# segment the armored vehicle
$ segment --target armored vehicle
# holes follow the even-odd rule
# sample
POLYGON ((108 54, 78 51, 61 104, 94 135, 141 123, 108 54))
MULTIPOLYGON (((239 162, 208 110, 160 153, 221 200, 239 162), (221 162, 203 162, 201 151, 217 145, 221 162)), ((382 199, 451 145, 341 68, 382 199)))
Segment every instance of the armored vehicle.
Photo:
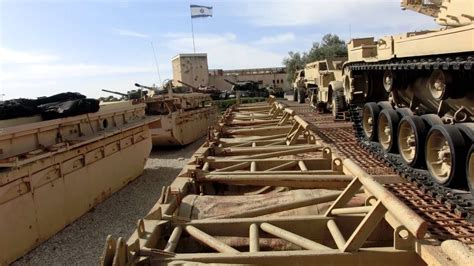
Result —
POLYGON ((249 81, 241 81, 233 82, 227 79, 223 79, 228 83, 229 83, 233 85, 232 90, 235 91, 243 91, 247 92, 249 98, 250 97, 267 97, 269 96, 269 92, 265 89, 261 88, 260 87, 258 82, 247 80, 249 81))
POLYGON ((284 92, 283 88, 279 87, 270 86, 266 88, 269 94, 270 95, 274 96, 278 98, 283 98, 284 96, 284 92))
POLYGON ((473 160, 474 98, 472 59, 474 55, 474 6, 471 0, 402 0, 402 7, 435 18, 441 29, 407 33, 395 36, 387 36, 376 41, 371 37, 351 40, 348 45, 348 61, 344 66, 344 99, 347 103, 363 105, 361 123, 366 140, 379 143, 384 153, 398 153, 405 164, 411 167, 427 169, 433 181, 442 186, 474 190, 473 160))
POLYGON ((151 139, 148 124, 159 119, 145 116, 145 104, 140 101, 123 101, 99 104, 96 99, 87 99, 79 94, 66 93, 34 100, 21 99, 2 104, 2 116, 0 123, 0 265, 7 265, 55 234, 140 175, 151 150, 151 139), (14 108, 15 103, 21 102, 23 106, 14 108))
POLYGON ((217 100, 220 99, 220 96, 222 92, 213 86, 203 86, 195 87, 187 83, 178 80, 177 82, 189 87, 190 88, 192 89, 192 92, 202 93, 207 94, 211 95, 210 96, 213 100, 217 100))
POLYGON ((304 103, 307 96, 307 94, 305 82, 306 82, 305 77, 305 72, 303 68, 302 70, 300 70, 296 71, 294 80, 292 85, 293 89, 293 101, 297 101, 300 103, 304 103))
POLYGON ((308 64, 307 63, 304 69, 305 75, 305 86, 310 100, 310 104, 320 112, 332 111, 334 115, 344 110, 345 106, 343 100, 342 65, 348 59, 344 58, 336 58, 334 59, 328 59, 316 61, 308 64))
MULTIPOLYGON (((157 122, 150 124, 151 133, 153 145, 162 146, 186 145, 193 142, 206 134, 208 127, 215 123, 217 115, 217 108, 213 104, 210 94, 193 92, 183 93, 175 93, 176 90, 169 85, 168 90, 157 90, 159 93, 151 94, 145 100, 147 106, 146 111, 147 116, 160 118, 157 122)), ((155 88, 152 87, 135 84, 143 88, 155 88)))

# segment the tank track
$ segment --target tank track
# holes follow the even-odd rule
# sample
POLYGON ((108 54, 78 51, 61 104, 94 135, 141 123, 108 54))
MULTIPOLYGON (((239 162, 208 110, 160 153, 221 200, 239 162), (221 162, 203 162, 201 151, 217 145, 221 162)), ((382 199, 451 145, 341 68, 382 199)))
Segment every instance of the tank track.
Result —
POLYGON ((349 110, 350 118, 353 123, 354 133, 360 147, 370 153, 381 161, 386 165, 390 167, 398 174, 406 179, 420 190, 441 202, 448 208, 453 211, 458 215, 465 218, 471 222, 474 222, 474 196, 468 191, 457 190, 441 186, 432 180, 427 170, 416 169, 406 165, 398 154, 385 153, 379 143, 369 141, 365 136, 362 126, 361 112, 362 106, 355 104, 349 104, 349 110))
POLYGON ((347 66, 350 70, 431 70, 438 69, 449 70, 447 69, 460 70, 462 69, 467 70, 471 70, 474 63, 474 55, 460 55, 455 57, 451 56, 441 57, 424 57, 409 59, 395 59, 382 63, 368 63, 364 62, 360 63, 354 63, 347 66))

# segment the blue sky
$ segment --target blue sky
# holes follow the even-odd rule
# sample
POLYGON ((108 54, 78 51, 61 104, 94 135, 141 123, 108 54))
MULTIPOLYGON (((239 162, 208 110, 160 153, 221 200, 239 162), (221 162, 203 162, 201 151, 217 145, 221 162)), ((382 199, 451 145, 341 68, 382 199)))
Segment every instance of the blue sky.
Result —
POLYGON ((417 30, 438 28, 431 18, 409 11, 401 11, 399 0, 301 0, 285 1, 281 0, 189 1, 116 1, 108 0, 86 1, 72 0, 68 1, 52 0, 46 1, 0 0, 0 92, 7 99, 21 97, 33 97, 65 91, 77 91, 92 97, 102 96, 101 88, 124 91, 132 89, 133 83, 154 84, 159 82, 150 42, 154 43, 162 80, 172 77, 170 60, 175 54, 192 52, 191 25, 189 4, 196 4, 213 6, 213 17, 194 19, 196 51, 208 53, 209 67, 229 69, 280 66, 288 51, 306 51, 326 33, 335 33, 347 40, 351 37, 380 36, 417 30))

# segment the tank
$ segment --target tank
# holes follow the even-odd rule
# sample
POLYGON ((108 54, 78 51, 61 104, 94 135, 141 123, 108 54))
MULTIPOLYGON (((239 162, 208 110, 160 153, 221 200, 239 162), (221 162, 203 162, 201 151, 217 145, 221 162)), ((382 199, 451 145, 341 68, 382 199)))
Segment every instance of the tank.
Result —
POLYGON ((81 107, 81 103, 74 100, 75 106, 69 101, 53 101, 39 114, 25 115, 0 121, 0 218, 0 265, 7 265, 26 253, 58 232, 140 175, 151 150, 151 139, 148 124, 159 119, 145 116, 145 103, 138 101, 123 101, 112 103, 103 103, 91 112, 81 107), (61 107, 64 112, 57 112, 61 107))
MULTIPOLYGON (((213 104, 213 100, 209 94, 193 92, 183 93, 175 93, 172 87, 167 93, 155 94, 146 98, 146 112, 147 116, 160 119, 150 125, 151 134, 153 146, 181 146, 189 144, 204 136, 207 131, 209 126, 212 126, 216 122, 217 112, 217 107, 213 104)), ((139 85, 146 88, 150 87, 139 85)))
POLYGON ((442 186, 474 191, 473 160, 472 161, 474 99, 472 59, 474 55, 474 6, 470 0, 402 0, 401 4, 402 8, 433 17, 442 28, 382 37, 377 41, 373 37, 353 39, 348 43, 348 60, 344 65, 343 73, 344 103, 362 107, 361 116, 363 132, 367 141, 378 142, 384 153, 399 154, 400 158, 407 166, 419 169, 426 169, 434 182, 442 186))
POLYGON ((265 89, 260 88, 259 83, 254 81, 249 80, 245 81, 241 81, 233 82, 227 79, 224 79, 226 82, 233 85, 232 90, 235 91, 243 91, 247 92, 248 97, 267 97, 269 96, 269 92, 265 89))
POLYGON ((177 80, 177 82, 186 86, 187 86, 192 89, 193 92, 203 93, 205 94, 209 94, 210 96, 213 100, 217 100, 220 99, 221 91, 216 88, 213 86, 203 86, 195 87, 189 84, 179 80, 177 80))

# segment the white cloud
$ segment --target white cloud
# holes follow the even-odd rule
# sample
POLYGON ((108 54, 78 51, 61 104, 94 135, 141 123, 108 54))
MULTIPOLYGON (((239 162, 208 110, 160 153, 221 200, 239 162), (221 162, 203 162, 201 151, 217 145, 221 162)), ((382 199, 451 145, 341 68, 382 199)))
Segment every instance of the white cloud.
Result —
MULTIPOLYGON (((199 34, 195 35, 196 52, 206 52, 208 55, 208 60, 209 68, 216 68, 231 69, 246 68, 273 67, 282 65, 282 58, 286 55, 273 52, 253 45, 240 42, 235 34, 231 33, 223 34, 199 34)), ((187 34, 175 34, 169 35, 169 40, 166 47, 175 53, 191 52, 193 50, 192 43, 192 38, 187 34)))
POLYGON ((21 51, 17 51, 5 48, 0 47, 0 60, 1 64, 13 63, 17 64, 40 63, 45 63, 55 61, 59 58, 54 55, 38 53, 25 52, 21 51))
POLYGON ((236 16, 242 16, 246 18, 253 24, 264 27, 293 26, 306 26, 327 27, 331 28, 338 27, 348 28, 348 24, 352 24, 352 29, 363 28, 376 28, 395 29, 403 32, 415 29, 423 29, 436 27, 436 25, 430 17, 410 11, 401 11, 400 6, 400 1, 372 0, 272 0, 251 1, 249 0, 241 5, 243 9, 234 12, 236 16))
POLYGON ((295 40, 296 39, 294 34, 292 33, 284 33, 282 34, 278 34, 274 36, 264 36, 260 39, 254 42, 255 44, 260 45, 266 45, 279 44, 291 42, 295 40))
MULTIPOLYGON (((65 90, 81 92, 91 97, 95 97, 102 95, 100 89, 104 88, 115 89, 123 91, 132 89, 133 83, 138 82, 157 83, 156 66, 150 62, 148 65, 131 65, 124 63, 123 65, 78 63, 70 64, 54 61, 60 57, 53 55, 39 56, 39 54, 0 48, 0 51, 8 51, 8 55, 23 55, 7 61, 2 61, 2 65, 0 69, 0 94, 5 94, 6 99, 22 97, 34 97, 54 94, 65 90)), ((170 76, 171 68, 169 64, 159 65, 161 75, 170 76)))
POLYGON ((136 37, 141 38, 150 38, 150 35, 133 31, 124 29, 116 28, 112 29, 118 34, 124 36, 136 37))

